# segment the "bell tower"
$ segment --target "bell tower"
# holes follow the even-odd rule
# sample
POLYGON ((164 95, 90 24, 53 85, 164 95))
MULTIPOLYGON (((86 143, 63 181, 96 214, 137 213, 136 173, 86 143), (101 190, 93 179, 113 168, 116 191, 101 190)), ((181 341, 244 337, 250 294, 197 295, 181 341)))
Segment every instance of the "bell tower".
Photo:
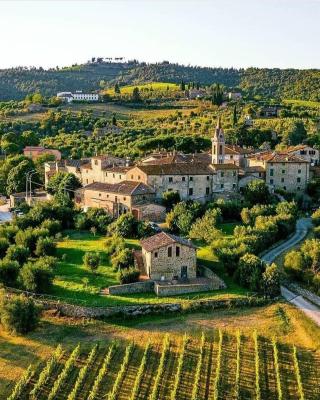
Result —
POLYGON ((222 164, 224 163, 225 151, 225 139, 223 130, 221 126, 221 121, 219 116, 218 119, 214 134, 211 140, 212 142, 212 164, 222 164))

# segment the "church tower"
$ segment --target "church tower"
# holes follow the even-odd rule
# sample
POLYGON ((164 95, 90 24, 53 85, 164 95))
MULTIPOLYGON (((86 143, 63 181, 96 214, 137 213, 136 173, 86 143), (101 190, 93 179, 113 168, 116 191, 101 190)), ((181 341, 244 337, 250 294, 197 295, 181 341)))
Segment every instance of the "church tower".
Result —
POLYGON ((221 127, 221 121, 219 116, 216 127, 214 135, 211 140, 212 142, 212 164, 222 164, 224 163, 225 151, 225 139, 223 130, 221 127))

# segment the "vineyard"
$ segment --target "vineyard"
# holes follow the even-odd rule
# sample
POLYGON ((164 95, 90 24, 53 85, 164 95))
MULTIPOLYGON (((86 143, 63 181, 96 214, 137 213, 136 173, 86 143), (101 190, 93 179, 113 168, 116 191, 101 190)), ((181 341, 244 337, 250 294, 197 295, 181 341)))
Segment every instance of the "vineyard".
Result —
POLYGON ((178 340, 171 338, 168 334, 163 336, 162 342, 146 342, 144 348, 133 342, 117 341, 101 344, 93 344, 91 348, 82 348, 81 343, 67 352, 59 345, 46 362, 40 365, 29 367, 13 389, 9 400, 19 399, 44 400, 78 400, 136 400, 140 399, 153 400, 161 399, 174 400, 190 399, 195 400, 207 399, 217 400, 221 399, 234 400, 244 399, 289 400, 315 400, 320 398, 320 354, 261 336, 255 331, 251 336, 243 336, 240 331, 234 336, 222 330, 203 333, 199 339, 185 335, 178 340))

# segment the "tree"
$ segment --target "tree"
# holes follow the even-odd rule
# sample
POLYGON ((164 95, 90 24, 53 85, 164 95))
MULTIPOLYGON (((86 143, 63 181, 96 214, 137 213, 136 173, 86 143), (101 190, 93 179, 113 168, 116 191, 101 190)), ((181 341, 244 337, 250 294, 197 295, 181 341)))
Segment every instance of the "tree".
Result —
POLYGON ((294 121, 292 128, 287 133, 282 136, 282 142, 287 145, 291 145, 294 146, 303 143, 307 138, 307 132, 304 125, 303 121, 294 121))
POLYGON ((319 226, 320 224, 320 208, 318 209, 311 215, 312 221, 312 222, 315 226, 319 226))
POLYGON ((296 250, 292 250, 285 255, 284 264, 284 266, 286 270, 297 278, 301 278, 303 272, 307 267, 307 263, 301 251, 296 250))
POLYGON ((123 249, 118 252, 113 254, 111 258, 111 262, 114 269, 116 271, 120 270, 124 268, 128 268, 134 265, 134 263, 133 254, 131 250, 127 248, 123 249))
POLYGON ((236 104, 233 109, 233 115, 232 126, 234 127, 236 126, 238 121, 237 113, 236 104))
POLYGON ((139 102, 141 101, 140 92, 138 87, 136 87, 133 89, 132 96, 132 101, 135 102, 139 102))
POLYGON ((212 103, 215 105, 220 106, 223 102, 224 91, 222 86, 219 84, 214 84, 212 88, 212 103))
POLYGON ((238 268, 236 272, 236 278, 241 285, 251 290, 256 291, 260 290, 261 278, 262 274, 264 270, 264 265, 260 258, 252 254, 246 253, 240 258, 238 268))
POLYGON ((79 180, 74 174, 70 173, 62 172, 60 171, 51 178, 48 183, 47 189, 48 193, 55 195, 61 195, 65 193, 67 193, 70 198, 74 198, 74 191, 82 186, 79 180))
POLYGON ((10 245, 10 243, 8 239, 4 237, 0 237, 0 258, 3 258, 5 255, 10 245))
POLYGON ((184 80, 181 80, 180 86, 180 90, 183 91, 185 91, 185 84, 184 80))
POLYGON ((40 315, 40 310, 38 306, 36 306, 33 300, 23 295, 17 296, 13 296, 7 297, 3 293, 1 297, 0 310, 0 317, 1 323, 7 331, 20 334, 24 334, 29 332, 33 330, 37 327, 39 321, 40 315))
POLYGON ((18 262, 4 259, 0 261, 0 281, 3 285, 11 287, 15 287, 17 283, 17 279, 19 274, 19 266, 18 262))
POLYGON ((20 271, 19 278, 25 290, 37 293, 47 293, 51 289, 53 278, 52 270, 47 265, 43 264, 40 259, 40 262, 33 263, 29 262, 24 265, 20 271))
POLYGON ((246 201, 247 201, 251 204, 255 204, 257 203, 261 204, 265 204, 269 202, 270 200, 270 195, 269 190, 265 182, 261 180, 254 180, 250 182, 249 183, 244 190, 244 194, 246 201))
POLYGON ((136 218, 130 213, 125 213, 127 214, 123 214, 108 227, 108 232, 112 234, 117 234, 125 238, 131 238, 136 237, 137 233, 138 222, 136 218))
POLYGON ((46 256, 54 256, 56 253, 56 245, 52 238, 48 237, 39 237, 36 244, 35 254, 39 257, 46 256))
MULTIPOLYGON (((34 166, 33 162, 30 160, 25 160, 21 162, 18 165, 11 169, 8 175, 7 180, 7 184, 6 191, 8 195, 12 194, 13 193, 21 192, 25 191, 26 183, 26 174, 32 170, 34 166)), ((37 181, 36 175, 33 175, 32 180, 37 181)))
POLYGON ((280 294, 280 288, 281 274, 279 269, 276 264, 272 264, 267 266, 265 272, 263 272, 262 277, 262 283, 264 294, 267 297, 273 298, 279 296, 280 294))
POLYGON ((137 269, 133 267, 129 267, 129 268, 120 269, 118 272, 118 279, 121 284, 125 284, 137 282, 139 281, 140 271, 137 269))
POLYGON ((120 94, 120 88, 118 83, 116 83, 114 87, 114 91, 116 94, 120 94))
POLYGON ((100 263, 100 254, 97 252, 86 252, 83 258, 83 262, 85 266, 85 267, 90 268, 93 273, 99 267, 100 263))
POLYGON ((189 237, 192 239, 196 239, 201 240, 207 243, 211 242, 215 239, 221 236, 221 232, 217 228, 217 224, 222 221, 221 214, 221 209, 212 209, 207 211, 202 218, 198 218, 193 224, 189 233, 189 237))
POLYGON ((117 115, 113 114, 112 119, 112 124, 113 126, 117 126, 117 121, 116 116, 117 115))
POLYGON ((179 192, 173 191, 167 191, 162 194, 162 204, 166 207, 167 211, 170 211, 173 207, 175 205, 180 202, 180 196, 179 192))
POLYGON ((11 245, 7 250, 5 258, 12 261, 17 261, 20 266, 24 264, 27 260, 30 254, 30 252, 28 248, 24 246, 20 245, 11 245))

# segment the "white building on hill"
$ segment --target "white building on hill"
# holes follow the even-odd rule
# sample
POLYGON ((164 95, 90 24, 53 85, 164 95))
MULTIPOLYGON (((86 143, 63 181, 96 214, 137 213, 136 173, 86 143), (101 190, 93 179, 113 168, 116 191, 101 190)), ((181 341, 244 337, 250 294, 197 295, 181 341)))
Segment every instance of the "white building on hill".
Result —
POLYGON ((87 101, 91 102, 98 101, 99 99, 99 95, 95 93, 84 93, 81 91, 76 91, 75 93, 69 92, 61 92, 57 93, 57 98, 58 98, 65 102, 70 103, 74 101, 87 101))

